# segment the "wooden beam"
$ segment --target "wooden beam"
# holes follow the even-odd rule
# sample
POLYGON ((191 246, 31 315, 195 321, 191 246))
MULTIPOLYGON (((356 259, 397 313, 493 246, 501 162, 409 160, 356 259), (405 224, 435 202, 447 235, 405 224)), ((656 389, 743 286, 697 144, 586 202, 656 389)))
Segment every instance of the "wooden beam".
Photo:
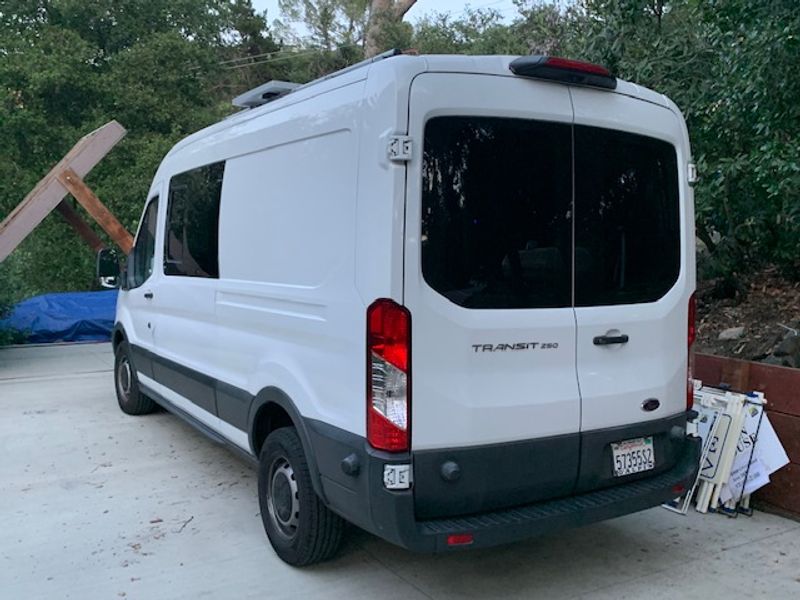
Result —
POLYGON ((746 361, 727 361, 722 364, 721 375, 721 382, 727 385, 731 391, 746 393, 752 391, 749 380, 750 372, 750 363, 746 361))
POLYGON ((105 206, 76 172, 68 167, 57 176, 58 180, 95 220, 111 238, 127 255, 133 246, 133 239, 131 235, 105 206))
POLYGON ((68 168, 81 177, 85 177, 89 172, 126 134, 126 130, 116 121, 111 121, 83 137, 75 145, 34 188, 23 200, 0 224, 0 262, 2 262, 61 201, 69 190, 58 180, 58 175, 68 168))
POLYGON ((796 517, 800 517, 800 464, 790 463, 769 476, 771 483, 757 491, 755 498, 794 514, 796 517))
POLYGON ((57 206, 56 209, 62 216, 67 223, 71 225, 78 234, 90 247, 95 253, 102 249, 105 245, 101 239, 79 214, 66 200, 62 200, 57 206))

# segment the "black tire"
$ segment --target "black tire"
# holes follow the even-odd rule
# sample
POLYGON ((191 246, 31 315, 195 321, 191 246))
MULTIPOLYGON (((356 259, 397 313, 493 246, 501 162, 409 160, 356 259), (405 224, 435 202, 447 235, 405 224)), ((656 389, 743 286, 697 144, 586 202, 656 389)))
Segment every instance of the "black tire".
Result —
POLYGON ((151 413, 156 409, 156 404, 149 398, 141 393, 135 370, 132 365, 128 343, 123 341, 116 347, 115 356, 114 381, 117 398, 120 409, 128 415, 143 415, 151 413))
POLYGON ((301 442, 294 427, 284 427, 274 431, 267 437, 259 456, 258 487, 259 501, 264 528, 274 550, 283 561, 294 566, 306 566, 330 559, 338 549, 342 540, 343 520, 327 508, 315 492, 312 486, 308 465, 301 442))

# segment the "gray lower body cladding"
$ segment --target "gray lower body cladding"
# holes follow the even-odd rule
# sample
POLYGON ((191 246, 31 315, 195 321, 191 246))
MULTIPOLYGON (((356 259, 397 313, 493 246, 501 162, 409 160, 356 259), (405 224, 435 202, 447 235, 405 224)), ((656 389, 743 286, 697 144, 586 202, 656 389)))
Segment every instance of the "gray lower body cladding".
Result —
POLYGON ((466 449, 449 449, 399 455, 375 451, 361 437, 313 420, 306 420, 325 495, 330 507, 356 525, 402 547, 421 552, 437 552, 451 549, 447 542, 448 535, 471 534, 474 540, 468 547, 484 547, 517 541, 555 530, 583 525, 647 509, 674 498, 678 489, 691 487, 699 469, 700 439, 685 435, 686 413, 663 420, 588 433, 586 473, 574 473, 568 490, 561 476, 552 476, 539 487, 533 482, 510 481, 500 485, 517 493, 504 496, 497 493, 492 479, 468 478, 468 470, 475 469, 482 474, 491 471, 484 465, 494 465, 503 474, 521 456, 532 452, 547 453, 546 444, 552 442, 551 451, 559 452, 563 447, 564 439, 539 440, 466 449), (641 474, 614 479, 611 470, 610 442, 642 435, 653 435, 657 457, 662 456, 654 470, 641 474), (448 490, 421 471, 458 457, 467 458, 457 483, 469 482, 465 486, 448 490), (413 463, 414 480, 411 490, 388 491, 383 484, 384 465, 413 463), (484 509, 465 514, 464 508, 482 503, 484 509), (537 500, 508 505, 526 495, 537 500), (350 467, 342 469, 342 461, 349 456, 350 467), (549 498, 538 497, 546 493, 551 494, 549 498), (486 501, 499 503, 493 507, 486 501))

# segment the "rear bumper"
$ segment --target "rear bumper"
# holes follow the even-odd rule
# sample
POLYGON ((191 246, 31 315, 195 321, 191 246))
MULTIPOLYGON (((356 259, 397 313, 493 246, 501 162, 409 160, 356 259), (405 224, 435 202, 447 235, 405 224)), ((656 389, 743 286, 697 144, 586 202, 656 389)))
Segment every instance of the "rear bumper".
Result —
POLYGON ((700 454, 700 438, 689 438, 684 454, 673 469, 654 477, 578 495, 467 517, 416 522, 416 530, 406 547, 415 549, 439 551, 448 549, 447 538, 451 534, 472 533, 474 541, 471 546, 482 547, 518 541, 551 531, 584 525, 628 514, 653 507, 681 495, 675 491, 676 486, 689 489, 697 476, 700 454))
POLYGON ((417 519, 413 490, 389 491, 383 486, 383 471, 386 464, 409 464, 413 459, 412 455, 399 456, 375 451, 368 446, 363 438, 316 421, 307 423, 326 501, 330 508, 358 526, 404 548, 422 552, 436 552, 456 549, 484 547, 514 542, 556 530, 583 525, 628 514, 656 506, 679 495, 678 487, 688 489, 693 484, 699 468, 700 438, 684 436, 674 464, 670 469, 645 478, 613 486, 554 499, 470 515, 430 519, 417 519), (469 545, 449 546, 446 539, 453 534, 471 534, 473 541, 469 545), (357 472, 345 473, 340 462, 348 456, 357 463, 357 472))

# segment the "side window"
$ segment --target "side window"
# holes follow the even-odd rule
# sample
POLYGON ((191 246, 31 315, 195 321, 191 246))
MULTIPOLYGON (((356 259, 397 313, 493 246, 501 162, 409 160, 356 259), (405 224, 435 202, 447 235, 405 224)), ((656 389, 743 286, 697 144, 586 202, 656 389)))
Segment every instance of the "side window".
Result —
POLYGON ((164 271, 165 275, 210 278, 219 278, 218 257, 218 243, 220 199, 225 162, 217 162, 176 175, 170 180, 165 239, 164 271))
POLYGON ((154 196, 150 201, 144 213, 134 247, 132 251, 133 262, 133 269, 130 278, 131 287, 140 287, 149 277, 153 271, 158 204, 158 196, 154 196))

